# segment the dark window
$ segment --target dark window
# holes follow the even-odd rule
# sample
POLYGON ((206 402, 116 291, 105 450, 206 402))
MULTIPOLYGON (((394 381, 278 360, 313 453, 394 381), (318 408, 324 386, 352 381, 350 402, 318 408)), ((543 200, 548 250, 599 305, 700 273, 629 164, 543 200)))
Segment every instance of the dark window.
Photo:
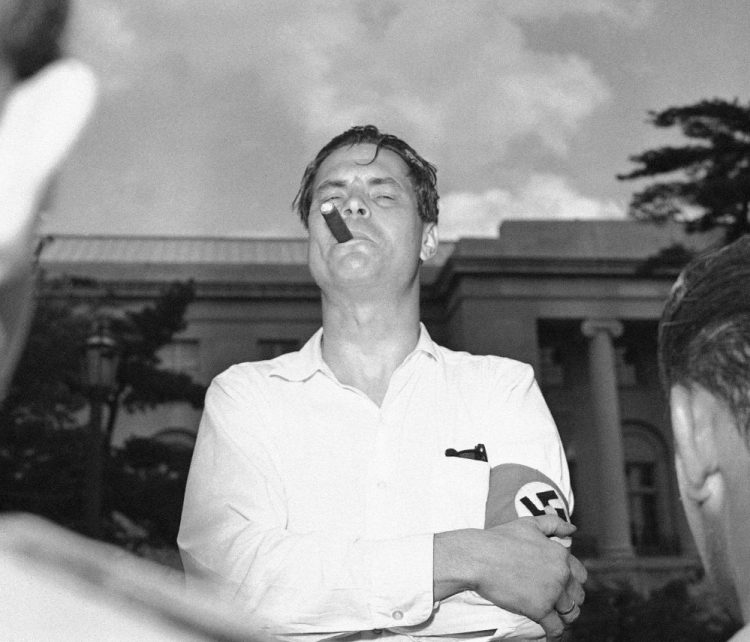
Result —
POLYGON ((540 349, 540 363, 541 385, 548 387, 560 387, 564 385, 564 370, 561 352, 558 348, 551 346, 542 346, 540 349))
POLYGON ((272 359, 286 353, 297 350, 300 346, 300 342, 295 339, 259 339, 257 343, 258 358, 261 360, 272 359))
POLYGON ((631 541, 637 552, 643 554, 658 552, 661 540, 658 515, 656 475, 654 463, 626 463, 626 473, 630 514, 631 541))

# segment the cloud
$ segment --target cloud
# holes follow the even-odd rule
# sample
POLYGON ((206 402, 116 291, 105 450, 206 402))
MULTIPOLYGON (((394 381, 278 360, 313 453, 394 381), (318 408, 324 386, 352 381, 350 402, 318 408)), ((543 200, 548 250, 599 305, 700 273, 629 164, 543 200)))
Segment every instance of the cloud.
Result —
POLYGON ((213 220, 220 220, 224 231, 257 234, 297 234, 296 222, 285 215, 305 163, 329 138, 355 123, 371 122, 406 139, 440 168, 440 185, 445 192, 481 195, 506 194, 503 209, 521 197, 517 190, 503 190, 506 182, 523 180, 545 162, 560 168, 573 140, 591 115, 611 100, 612 90, 590 61, 579 55, 538 49, 528 42, 525 30, 530 19, 560 20, 571 15, 621 23, 638 3, 626 2, 620 10, 615 0, 583 0, 579 2, 519 2, 492 0, 323 0, 301 3, 296 0, 223 0, 220 4, 198 0, 87 0, 78 4, 70 39, 72 52, 95 67, 104 90, 100 109, 81 147, 80 162, 60 191, 59 200, 70 214, 113 218, 184 229, 180 219, 213 231, 213 220))
POLYGON ((468 163, 471 156, 502 157, 511 142, 531 135, 555 153, 562 153, 583 119, 610 97, 609 90, 588 62, 576 56, 536 52, 529 48, 520 24, 503 10, 503 4, 480 0, 443 3, 436 7, 434 1, 387 2, 388 10, 374 16, 366 12, 366 2, 331 2, 316 5, 316 11, 289 11, 266 55, 261 56, 263 84, 299 115, 311 139, 321 141, 356 122, 371 121, 428 143, 435 153, 468 163))
POLYGON ((655 8, 652 0, 576 0, 576 2, 549 2, 549 0, 497 0, 502 2, 505 11, 510 15, 526 19, 551 19, 555 20, 566 14, 585 15, 604 18, 634 28, 642 27, 652 17, 655 8))
MULTIPOLYGON (((541 5, 529 10, 489 0, 466 0, 460 3, 423 0, 372 2, 341 0, 307 3, 285 0, 246 3, 238 0, 223 2, 220 10, 202 0, 165 0, 159 4, 144 0, 89 0, 78 13, 75 51, 102 68, 113 87, 146 82, 147 77, 167 85, 178 75, 195 82, 247 73, 269 100, 277 100, 282 110, 298 119, 314 144, 356 122, 374 121, 429 141, 436 147, 449 136, 464 148, 500 156, 512 140, 532 134, 549 148, 561 154, 582 120, 609 97, 609 90, 587 61, 575 56, 535 52, 528 47, 518 18, 543 11, 541 5)), ((579 12, 592 12, 592 5, 612 5, 592 0, 583 4, 579 12)))
POLYGON ((491 189, 479 193, 463 192, 451 192, 440 199, 440 237, 447 240, 470 236, 479 237, 497 237, 500 223, 505 219, 580 219, 625 218, 626 211, 624 206, 613 201, 602 201, 582 195, 570 186, 563 177, 551 175, 533 175, 523 187, 516 191, 500 189, 491 189))
POLYGON ((82 3, 73 4, 67 34, 67 47, 68 53, 89 63, 96 69, 99 80, 105 90, 114 91, 128 87, 134 70, 138 68, 138 35, 133 26, 128 24, 126 14, 122 7, 114 0, 91 0, 82 6, 82 3))

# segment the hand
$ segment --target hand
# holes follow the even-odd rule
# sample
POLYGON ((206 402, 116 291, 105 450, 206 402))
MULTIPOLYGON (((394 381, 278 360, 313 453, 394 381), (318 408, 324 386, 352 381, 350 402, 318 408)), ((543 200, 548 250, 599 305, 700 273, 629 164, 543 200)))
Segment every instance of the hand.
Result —
POLYGON ((58 169, 78 136, 94 107, 96 96, 96 80, 87 66, 73 60, 60 60, 47 66, 32 77, 12 87, 6 98, 0 86, 0 202, 2 209, 0 216, 0 323, 0 399, 5 390, 22 347, 31 318, 33 295, 32 265, 38 222, 39 205, 51 177, 58 169))
POLYGON ((50 178, 62 163, 89 117, 95 104, 97 91, 95 77, 88 67, 72 59, 64 59, 50 64, 30 78, 14 86, 4 104, 0 105, 0 199, 4 212, 0 220, 0 280, 5 280, 22 266, 30 265, 37 220, 38 205, 50 178))
POLYGON ((460 590, 472 589, 491 602, 506 610, 523 615, 540 624, 550 641, 560 640, 565 628, 578 617, 585 595, 582 585, 585 581, 587 573, 581 562, 571 555, 567 549, 548 538, 570 536, 575 530, 574 526, 556 516, 545 515, 536 517, 525 517, 485 530, 466 530, 435 534, 435 599, 440 599, 460 590))

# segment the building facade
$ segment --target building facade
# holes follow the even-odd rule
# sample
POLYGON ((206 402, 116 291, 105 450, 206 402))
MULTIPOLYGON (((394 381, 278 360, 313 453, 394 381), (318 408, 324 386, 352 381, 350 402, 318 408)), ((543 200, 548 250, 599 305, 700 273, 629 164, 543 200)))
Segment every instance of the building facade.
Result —
MULTIPOLYGON (((435 340, 451 348, 515 358, 533 365, 565 446, 576 494, 577 554, 593 560, 603 575, 615 568, 645 569, 668 576, 695 562, 694 547, 680 507, 673 467, 673 452, 668 410, 659 386, 655 352, 657 324, 665 298, 678 272, 676 266, 647 260, 670 248, 702 249, 715 238, 683 234, 679 227, 656 227, 629 221, 506 221, 497 238, 467 239, 441 244, 437 259, 423 267, 422 317, 435 340)), ((110 290, 122 305, 136 307, 153 298, 167 282, 191 279, 196 283, 196 299, 187 311, 188 329, 161 354, 165 366, 183 370, 204 383, 233 363, 272 357, 300 346, 321 324, 319 293, 306 267, 306 240, 57 236, 47 241, 39 259, 46 275, 71 277, 84 289, 94 282, 110 290)), ((196 431, 199 413, 181 404, 169 404, 148 413, 124 415, 117 429, 118 438, 167 430, 196 431)))

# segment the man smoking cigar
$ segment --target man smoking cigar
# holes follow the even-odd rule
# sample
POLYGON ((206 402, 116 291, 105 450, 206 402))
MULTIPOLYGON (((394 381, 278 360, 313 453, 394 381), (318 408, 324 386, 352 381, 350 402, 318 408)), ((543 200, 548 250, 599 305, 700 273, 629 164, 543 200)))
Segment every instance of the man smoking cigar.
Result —
POLYGON ((434 343, 419 318, 419 270, 438 250, 436 170, 402 139, 359 125, 332 139, 306 168, 295 204, 309 237, 309 266, 322 295, 322 327, 301 350, 269 361, 238 364, 220 375, 210 385, 191 467, 178 542, 188 576, 218 577, 232 585, 238 607, 273 621, 275 634, 317 640, 348 635, 347 639, 440 637, 484 640, 505 638, 557 640, 579 613, 586 570, 554 537, 567 538, 576 530, 567 519, 572 501, 568 472, 558 433, 528 365, 495 356, 476 356, 449 350, 434 343), (495 470, 522 485, 544 483, 548 507, 542 501, 526 514, 496 508, 495 470), (333 214, 328 202, 340 213, 341 221, 329 224, 323 213, 333 214), (339 243, 340 222, 353 237, 339 243), (507 476, 508 465, 520 468, 507 476))

